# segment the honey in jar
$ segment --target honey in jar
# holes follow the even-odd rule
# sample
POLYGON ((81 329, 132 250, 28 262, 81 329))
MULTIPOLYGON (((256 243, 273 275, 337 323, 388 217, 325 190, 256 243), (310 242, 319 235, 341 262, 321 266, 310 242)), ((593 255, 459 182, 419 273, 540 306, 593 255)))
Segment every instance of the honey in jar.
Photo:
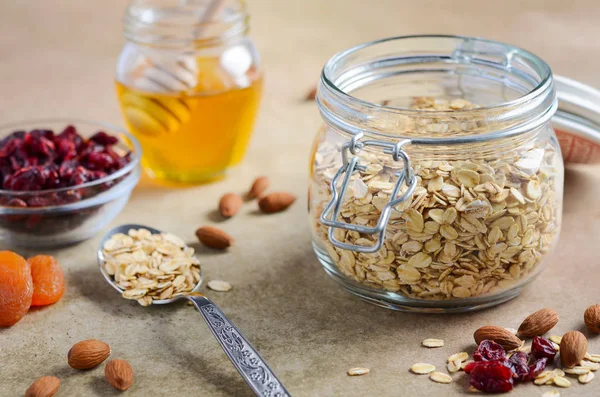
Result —
POLYGON ((199 23, 209 1, 200 1, 184 5, 176 1, 170 6, 157 7, 152 1, 133 1, 126 13, 126 43, 117 65, 116 88, 120 106, 128 128, 140 141, 143 151, 142 164, 150 175, 158 179, 185 182, 204 182, 222 177, 228 168, 241 162, 249 142, 261 97, 262 76, 258 66, 258 57, 255 47, 247 37, 247 18, 244 2, 227 0, 222 11, 213 21, 199 23), (178 27, 175 32, 170 28, 165 32, 166 21, 178 27), (157 39, 157 31, 162 33, 157 39))

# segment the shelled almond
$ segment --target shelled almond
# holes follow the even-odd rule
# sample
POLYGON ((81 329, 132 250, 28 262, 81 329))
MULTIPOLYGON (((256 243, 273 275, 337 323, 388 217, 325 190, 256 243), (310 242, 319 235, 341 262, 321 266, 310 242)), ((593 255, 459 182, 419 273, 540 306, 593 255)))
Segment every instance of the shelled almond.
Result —
POLYGON ((269 179, 265 176, 260 176, 255 179, 247 195, 248 199, 260 198, 269 186, 269 179))
POLYGON ((68 365, 75 369, 90 369, 99 365, 109 357, 111 351, 109 345, 101 341, 92 339, 82 341, 75 343, 68 353, 68 365))
POLYGON ((529 337, 540 336, 551 330, 558 322, 559 320, 558 314, 552 309, 544 308, 530 315, 523 321, 518 330, 518 334, 522 336, 529 337))
POLYGON ((225 232, 215 227, 209 226, 204 226, 196 230, 196 235, 200 242, 205 245, 212 248, 219 249, 224 249, 228 248, 233 245, 235 240, 229 235, 225 232))
POLYGON ((42 376, 34 381, 29 388, 25 391, 25 397, 51 397, 56 394, 60 386, 61 381, 57 377, 51 376, 42 376))
POLYGON ((220 198, 219 205, 219 211, 221 215, 225 218, 230 218, 237 214, 243 204, 243 200, 241 196, 237 194, 233 193, 227 193, 220 198))
POLYGON ((600 304, 590 306, 585 312, 584 315, 584 320, 585 324, 589 331, 600 335, 600 304))
POLYGON ((132 385, 134 380, 134 376, 132 368, 130 364, 126 360, 116 359, 107 363, 105 370, 105 376, 107 380, 115 389, 123 391, 129 389, 132 385))
POLYGON ((264 196, 259 200, 258 204, 261 211, 268 214, 282 211, 286 209, 296 201, 296 197, 290 193, 286 192, 275 192, 264 196))

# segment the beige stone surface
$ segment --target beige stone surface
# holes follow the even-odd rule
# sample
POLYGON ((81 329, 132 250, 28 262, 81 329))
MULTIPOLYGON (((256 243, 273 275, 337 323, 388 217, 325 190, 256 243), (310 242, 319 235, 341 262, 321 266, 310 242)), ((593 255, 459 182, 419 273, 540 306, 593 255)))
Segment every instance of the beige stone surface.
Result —
MULTIPOLYGON (((600 263, 597 252, 600 218, 598 167, 570 168, 567 173, 563 232, 559 246, 542 275, 514 301, 482 312, 451 316, 407 314, 380 309, 349 295, 327 277, 311 251, 305 203, 308 153, 320 120, 315 105, 301 100, 316 81, 322 64, 336 51, 367 40, 394 35, 440 32, 482 36, 519 45, 545 58, 557 73, 600 87, 600 3, 596 0, 585 1, 377 0, 250 0, 254 38, 262 53, 266 72, 266 92, 254 138, 246 161, 225 180, 211 185, 180 189, 161 187, 144 178, 114 225, 127 222, 147 223, 194 241, 194 230, 200 225, 217 224, 236 238, 238 244, 225 254, 200 249, 205 279, 227 279, 233 286, 231 293, 206 292, 252 341, 294 396, 445 396, 468 395, 465 375, 457 376, 451 385, 438 384, 408 371, 413 362, 430 362, 443 371, 447 356, 458 351, 472 351, 471 332, 483 324, 495 324, 515 328, 527 314, 542 307, 554 307, 562 318, 553 334, 581 328, 584 308, 599 301, 600 263), (220 194, 229 191, 244 192, 257 174, 270 175, 274 189, 291 190, 300 198, 288 212, 269 216, 260 215, 253 204, 246 205, 238 216, 220 224, 214 212, 220 194), (427 350, 419 345, 425 337, 445 339, 444 348, 427 350), (349 377, 346 372, 350 367, 368 367, 372 371, 367 376, 349 377)), ((104 379, 102 368, 79 373, 66 365, 66 355, 73 342, 94 337, 110 343, 113 357, 129 360, 135 372, 136 383, 123 396, 252 396, 194 309, 184 304, 144 308, 123 299, 105 283, 94 260, 100 235, 88 242, 54 252, 66 270, 68 287, 65 297, 57 305, 33 311, 14 327, 0 330, 0 396, 21 396, 32 381, 41 375, 56 375, 63 381, 58 396, 117 396, 104 379)), ((0 2, 0 119, 2 123, 28 118, 64 115, 103 120, 122 125, 112 82, 115 61, 122 45, 121 16, 126 1, 23 0, 0 2)), ((584 386, 576 384, 560 393, 564 396, 600 396, 600 380, 584 386)), ((512 395, 539 396, 551 387, 520 386, 512 395)), ((600 352, 600 337, 590 338, 590 352, 600 352)), ((21 250, 25 256, 38 252, 21 250)))

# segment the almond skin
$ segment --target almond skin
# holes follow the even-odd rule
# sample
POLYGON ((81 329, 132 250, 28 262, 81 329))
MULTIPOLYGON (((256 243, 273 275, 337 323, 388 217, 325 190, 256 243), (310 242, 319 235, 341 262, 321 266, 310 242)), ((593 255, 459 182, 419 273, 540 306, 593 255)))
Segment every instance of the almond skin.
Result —
POLYGON ((585 310, 584 316, 584 320, 585 324, 589 331, 600 335, 600 305, 594 305, 585 310))
POLYGON ((196 230, 196 235, 201 243, 209 247, 217 249, 225 249, 231 246, 234 242, 233 238, 223 231, 217 228, 209 226, 205 226, 200 228, 196 230))
POLYGON ((522 336, 529 337, 540 336, 551 330, 558 322, 559 320, 558 314, 553 309, 547 308, 539 310, 530 315, 523 321, 518 330, 518 334, 522 336))
POLYGON ((29 388, 25 391, 25 397, 50 397, 54 395, 58 390, 60 386, 60 379, 56 377, 52 376, 43 376, 34 381, 29 388))
POLYGON ((484 340, 491 340, 503 346, 506 351, 514 350, 515 349, 522 345, 522 341, 517 337, 510 332, 505 329, 501 327, 495 326, 484 326, 475 331, 474 336, 473 334, 475 340, 478 345, 484 340))
POLYGON ((268 187, 270 183, 268 178, 265 176, 261 176, 256 178, 253 183, 247 195, 248 199, 252 199, 261 197, 268 187))
POLYGON ((306 95, 305 99, 307 100, 305 101, 313 101, 316 99, 317 91, 317 87, 313 87, 306 95))
POLYGON ((282 211, 288 208, 296 200, 295 196, 289 193, 285 192, 275 192, 267 195, 261 198, 258 203, 259 207, 261 211, 268 214, 282 211))
POLYGON ((68 351, 68 363, 72 368, 79 369, 90 369, 96 367, 108 358, 110 354, 110 348, 108 344, 98 340, 91 339, 78 342, 68 351))
POLYGON ((108 381, 115 389, 123 391, 127 389, 132 386, 134 380, 134 376, 132 368, 130 364, 126 360, 116 359, 107 363, 105 370, 105 376, 108 381))
POLYGON ((579 364, 584 357, 587 351, 587 339, 580 331, 570 331, 563 335, 560 345, 560 356, 562 364, 566 367, 573 367, 579 364))
POLYGON ((228 193, 223 195, 219 203, 219 211, 221 215, 225 218, 231 218, 239 211, 243 204, 243 200, 241 196, 237 194, 233 193, 228 193))

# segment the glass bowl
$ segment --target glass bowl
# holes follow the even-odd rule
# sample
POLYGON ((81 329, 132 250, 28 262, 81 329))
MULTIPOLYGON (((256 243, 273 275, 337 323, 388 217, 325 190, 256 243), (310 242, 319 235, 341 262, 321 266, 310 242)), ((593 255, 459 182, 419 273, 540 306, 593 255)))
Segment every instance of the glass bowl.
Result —
POLYGON ((29 120, 0 126, 0 140, 16 131, 30 131, 36 129, 50 129, 58 134, 69 125, 73 125, 81 137, 88 138, 100 130, 118 138, 119 142, 113 146, 114 150, 126 152, 131 151, 131 162, 117 171, 103 178, 76 186, 33 191, 24 191, 0 190, 0 238, 5 244, 29 247, 57 247, 71 244, 88 239, 109 224, 125 206, 133 189, 139 181, 141 173, 140 163, 141 149, 136 138, 122 129, 103 122, 64 118, 57 119, 29 120))

